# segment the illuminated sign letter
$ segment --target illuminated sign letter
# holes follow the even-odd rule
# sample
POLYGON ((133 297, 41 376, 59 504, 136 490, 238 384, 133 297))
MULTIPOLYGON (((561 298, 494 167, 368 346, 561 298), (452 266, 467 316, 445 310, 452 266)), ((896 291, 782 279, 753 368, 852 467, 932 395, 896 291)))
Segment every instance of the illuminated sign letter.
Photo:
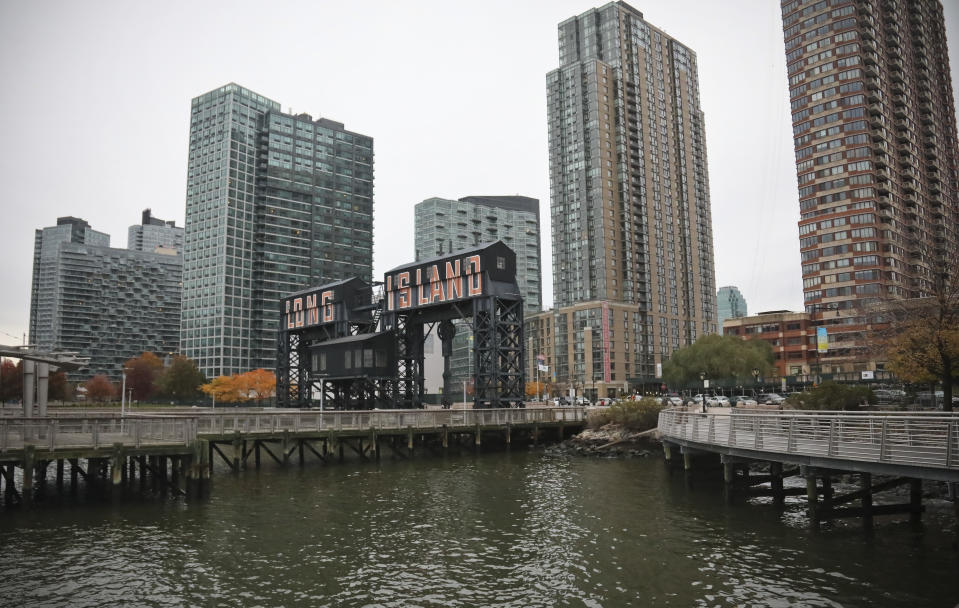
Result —
POLYGON ((334 318, 333 296, 334 292, 331 290, 323 292, 321 296, 321 304, 323 308, 323 322, 332 322, 334 318))
POLYGON ((401 309, 410 307, 411 302, 410 274, 409 271, 397 274, 397 285, 399 298, 398 307, 401 309))

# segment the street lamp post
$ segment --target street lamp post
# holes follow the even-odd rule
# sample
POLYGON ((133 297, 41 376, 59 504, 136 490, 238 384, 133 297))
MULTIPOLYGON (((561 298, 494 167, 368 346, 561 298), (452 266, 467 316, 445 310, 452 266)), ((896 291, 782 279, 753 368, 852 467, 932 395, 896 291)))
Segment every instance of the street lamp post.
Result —
POLYGON ((707 411, 706 394, 706 389, 708 389, 708 385, 707 374, 704 370, 700 374, 700 378, 703 384, 702 403, 702 409, 704 413, 707 411))

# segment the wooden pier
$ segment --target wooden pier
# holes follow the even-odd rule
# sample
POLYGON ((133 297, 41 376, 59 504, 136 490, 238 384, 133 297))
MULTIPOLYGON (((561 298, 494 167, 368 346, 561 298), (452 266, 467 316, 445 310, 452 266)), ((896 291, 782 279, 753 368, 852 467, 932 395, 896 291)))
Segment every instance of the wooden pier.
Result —
POLYGON ((341 462, 347 459, 377 460, 383 456, 398 459, 412 458, 416 453, 443 454, 451 448, 480 450, 485 438, 508 447, 515 442, 536 444, 544 440, 560 440, 582 428, 586 417, 584 408, 552 408, 456 410, 309 411, 255 411, 231 410, 183 415, 85 416, 79 415, 36 418, 0 418, 0 481, 4 505, 29 506, 37 495, 44 496, 51 485, 58 494, 76 493, 80 485, 103 496, 120 497, 133 493, 198 497, 207 496, 217 460, 235 473, 249 467, 259 468, 266 459, 280 466, 341 462))
POLYGON ((924 508, 922 504, 922 479, 959 484, 959 416, 946 414, 817 412, 793 411, 759 413, 726 409, 705 413, 677 408, 661 412, 658 425, 667 462, 674 462, 677 451, 682 455, 683 469, 691 474, 696 465, 718 464, 722 471, 726 498, 770 496, 775 506, 783 506, 786 496, 805 496, 811 524, 838 518, 861 518, 865 526, 872 526, 876 515, 907 514, 913 523, 919 522, 924 508), (878 505, 874 504, 875 495, 908 485, 908 501, 878 505), (833 486, 835 479, 850 474, 858 476, 859 489, 838 495, 833 486), (799 476, 805 480, 804 486, 785 487, 784 478, 799 476), (753 468, 764 470, 757 475, 753 468))

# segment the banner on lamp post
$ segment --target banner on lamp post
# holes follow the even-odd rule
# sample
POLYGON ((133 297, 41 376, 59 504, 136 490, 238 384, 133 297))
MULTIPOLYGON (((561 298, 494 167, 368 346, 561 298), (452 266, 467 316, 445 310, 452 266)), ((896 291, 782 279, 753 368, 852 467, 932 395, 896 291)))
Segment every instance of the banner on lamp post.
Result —
POLYGON ((828 352, 828 333, 827 328, 823 327, 817 327, 817 333, 816 331, 817 341, 817 352, 822 353, 828 352))

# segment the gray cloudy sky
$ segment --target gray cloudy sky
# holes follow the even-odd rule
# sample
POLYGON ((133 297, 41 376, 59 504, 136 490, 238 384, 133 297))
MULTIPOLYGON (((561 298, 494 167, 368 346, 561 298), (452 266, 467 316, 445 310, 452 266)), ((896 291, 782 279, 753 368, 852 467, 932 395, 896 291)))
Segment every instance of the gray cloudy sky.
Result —
MULTIPOLYGON (((520 194, 539 198, 542 207, 545 296, 551 298, 545 73, 557 66, 557 24, 602 2, 562 0, 408 1, 368 0, 346 1, 64 1, 4 0, 0 5, 0 123, 6 143, 0 157, 0 235, 5 260, 0 269, 0 343, 11 343, 27 329, 34 229, 55 224, 57 216, 78 215, 112 236, 112 246, 125 247, 127 226, 138 222, 142 208, 151 207, 155 216, 183 225, 190 99, 233 80, 281 103, 283 108, 344 122, 347 128, 375 138, 374 274, 413 257, 413 205, 429 196, 458 197, 475 194, 520 194)), ((802 307, 797 230, 798 210, 779 2, 775 0, 634 0, 646 19, 693 49, 698 55, 702 106, 705 113, 718 285, 739 285, 752 311, 802 307)), ((947 0, 945 8, 950 41, 959 37, 957 1, 947 0)), ((951 49, 952 80, 958 83, 956 51, 951 49)))

